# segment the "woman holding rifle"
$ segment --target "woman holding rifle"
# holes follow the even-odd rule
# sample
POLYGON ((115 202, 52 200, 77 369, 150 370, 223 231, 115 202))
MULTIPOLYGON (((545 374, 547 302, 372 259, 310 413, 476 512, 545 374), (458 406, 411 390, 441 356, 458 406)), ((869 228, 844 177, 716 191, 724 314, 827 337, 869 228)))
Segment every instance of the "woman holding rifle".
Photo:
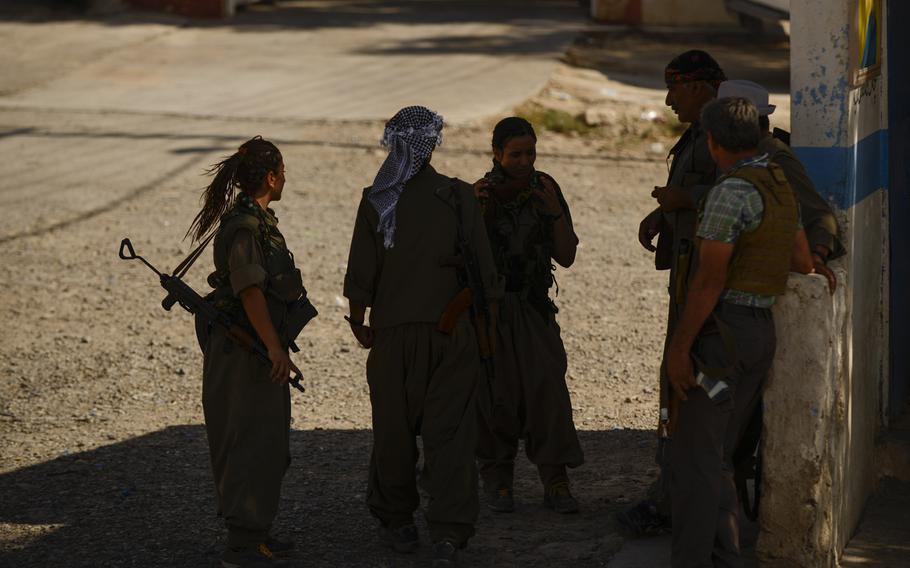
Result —
POLYGON ((305 293, 299 271, 277 226, 278 220, 269 204, 281 199, 285 181, 285 169, 281 153, 274 144, 257 136, 241 145, 235 153, 211 168, 214 178, 203 194, 204 205, 187 233, 202 241, 218 223, 214 239, 214 271, 207 280, 215 290, 206 298, 231 316, 232 320, 262 342, 272 363, 271 367, 229 338, 224 328, 212 327, 204 340, 203 405, 218 507, 228 529, 227 546, 220 562, 226 568, 275 565, 275 555, 290 552, 294 545, 274 540, 269 533, 278 508, 281 483, 290 461, 289 443, 290 417, 289 373, 299 371, 288 355, 288 346, 293 340, 287 322, 294 305, 305 293))

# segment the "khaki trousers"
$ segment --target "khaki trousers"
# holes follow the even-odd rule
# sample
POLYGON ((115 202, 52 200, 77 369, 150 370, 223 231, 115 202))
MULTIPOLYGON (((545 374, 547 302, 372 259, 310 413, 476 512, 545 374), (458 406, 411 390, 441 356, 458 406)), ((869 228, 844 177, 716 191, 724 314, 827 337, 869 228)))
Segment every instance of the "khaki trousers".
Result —
POLYGON ((430 495, 425 514, 433 542, 446 539, 462 545, 473 535, 478 512, 477 475, 474 459, 476 439, 476 410, 475 394, 480 370, 478 350, 473 328, 465 314, 449 336, 437 331, 435 324, 416 323, 375 330, 375 342, 367 359, 367 374, 372 408, 374 442, 370 465, 367 501, 370 511, 385 526, 396 527, 413 522, 413 515, 420 503, 415 470, 418 459, 416 436, 422 436, 425 461, 420 475, 421 487, 430 495))
POLYGON ((218 508, 228 529, 228 547, 254 546, 265 541, 278 510, 281 482, 289 464, 290 400, 289 387, 272 384, 268 381, 269 366, 231 341, 220 328, 214 328, 211 333, 205 353, 203 372, 203 406, 218 508))
POLYGON ((485 491, 494 491, 500 488, 512 488, 514 463, 518 450, 518 439, 524 439, 527 458, 538 467, 540 477, 544 485, 567 480, 566 467, 577 467, 585 461, 573 421, 571 400, 566 383, 567 356, 560 336, 560 329, 554 320, 544 318, 539 311, 513 293, 507 293, 501 303, 497 332, 497 347, 494 358, 495 375, 492 386, 492 402, 487 388, 483 390, 477 456, 485 491))

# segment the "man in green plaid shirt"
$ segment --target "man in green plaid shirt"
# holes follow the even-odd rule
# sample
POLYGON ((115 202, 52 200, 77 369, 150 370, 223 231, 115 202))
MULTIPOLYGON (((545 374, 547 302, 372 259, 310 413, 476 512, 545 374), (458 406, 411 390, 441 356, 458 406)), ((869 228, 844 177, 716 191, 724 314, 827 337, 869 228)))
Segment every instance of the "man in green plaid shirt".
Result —
POLYGON ((805 234, 800 225, 797 202, 783 172, 757 150, 760 134, 757 109, 747 99, 730 97, 711 102, 702 110, 700 123, 707 133, 710 153, 724 177, 709 191, 700 207, 696 244, 697 262, 695 272, 687 286, 685 306, 668 347, 665 359, 669 380, 680 402, 675 420, 670 451, 672 518, 672 568, 741 567, 738 519, 739 504, 734 479, 732 458, 746 424, 754 409, 774 356, 776 341, 770 307, 776 295, 784 293, 789 270, 808 273, 814 268, 805 234))
MULTIPOLYGON (((697 238, 725 243, 734 244, 742 233, 755 231, 761 223, 764 207, 761 195, 752 183, 744 179, 736 177, 727 177, 708 192, 704 205, 699 214, 699 222, 696 234, 697 238)), ((771 308, 776 296, 759 294, 728 288, 722 292, 721 301, 739 305, 760 308, 771 308)), ((768 168, 769 160, 766 154, 743 159, 733 166, 733 170, 745 167, 755 167, 768 168)))

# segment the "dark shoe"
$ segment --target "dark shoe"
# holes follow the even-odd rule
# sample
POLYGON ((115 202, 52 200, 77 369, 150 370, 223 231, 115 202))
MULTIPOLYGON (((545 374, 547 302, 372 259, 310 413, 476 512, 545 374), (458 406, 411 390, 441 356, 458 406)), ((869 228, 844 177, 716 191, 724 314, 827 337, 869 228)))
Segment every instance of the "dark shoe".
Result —
POLYGON ((458 554, 456 545, 446 539, 433 544, 433 553, 432 568, 446 568, 456 566, 458 562, 458 554))
POLYGON ((273 553, 266 544, 261 544, 255 548, 227 548, 221 558, 221 564, 222 568, 271 568, 288 566, 286 562, 276 559, 273 553))
POLYGON ((512 490, 508 488, 501 488, 488 495, 488 508, 495 512, 505 513, 514 511, 514 502, 512 490))
POLYGON ((579 505, 577 501, 571 494, 568 481, 560 481, 549 485, 545 487, 544 500, 545 505, 556 512, 562 514, 577 513, 579 510, 579 505))
POLYGON ((289 541, 282 541, 269 536, 265 543, 274 556, 282 557, 291 554, 296 548, 295 542, 289 541))
POLYGON ((419 539, 416 527, 412 524, 408 524, 396 528, 380 527, 380 537, 397 552, 402 553, 409 553, 414 551, 418 547, 419 539))
POLYGON ((631 536, 637 538, 647 536, 654 536, 671 532, 672 528, 669 516, 660 513, 656 502, 649 500, 645 500, 626 510, 616 514, 616 519, 631 536))

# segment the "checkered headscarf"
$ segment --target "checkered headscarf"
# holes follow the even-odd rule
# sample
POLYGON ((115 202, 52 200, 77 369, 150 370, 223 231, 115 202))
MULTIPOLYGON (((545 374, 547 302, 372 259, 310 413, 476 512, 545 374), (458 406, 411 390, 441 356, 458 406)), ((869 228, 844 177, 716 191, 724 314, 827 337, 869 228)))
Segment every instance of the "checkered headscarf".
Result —
POLYGON ((402 109, 386 124, 381 144, 389 150, 389 155, 381 166, 367 195, 368 199, 379 215, 378 231, 384 234, 384 247, 388 249, 394 246, 397 204, 406 183, 423 168, 437 145, 441 144, 443 121, 441 116, 423 106, 410 106, 402 109))

